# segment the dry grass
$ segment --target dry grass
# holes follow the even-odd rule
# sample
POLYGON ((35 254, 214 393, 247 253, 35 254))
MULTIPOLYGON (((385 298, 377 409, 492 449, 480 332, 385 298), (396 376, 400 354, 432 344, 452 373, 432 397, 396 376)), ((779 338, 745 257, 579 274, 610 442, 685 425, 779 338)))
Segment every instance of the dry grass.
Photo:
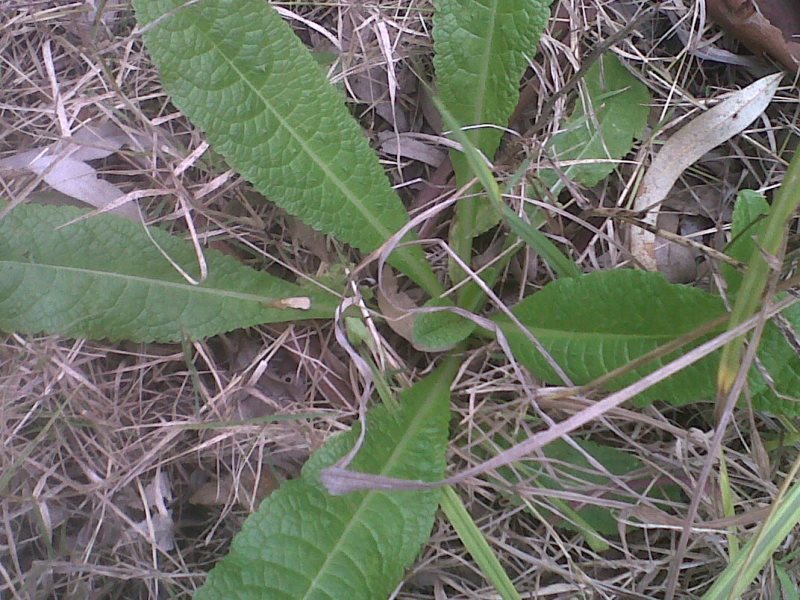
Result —
MULTIPOLYGON (((187 598, 226 549, 255 501, 281 477, 290 477, 329 433, 347 428, 354 418, 353 376, 327 325, 264 328, 193 346, 115 345, 42 337, 5 336, 0 353, 0 598, 187 598), (276 412, 290 418, 253 424, 230 423, 241 417, 264 417, 276 412), (201 488, 213 506, 194 504, 201 488)), ((85 124, 108 121, 142 142, 92 164, 124 193, 146 191, 139 204, 150 223, 186 233, 188 219, 206 241, 255 265, 289 275, 322 275, 344 250, 258 198, 258 193, 205 150, 203 138, 169 103, 138 37, 129 4, 111 0, 99 15, 83 2, 4 0, 0 33, 0 157, 61 140, 85 124)), ((544 598, 660 598, 694 484, 705 461, 710 405, 677 409, 659 405, 640 410, 618 409, 581 432, 581 437, 622 449, 642 462, 642 468, 603 487, 579 482, 562 462, 531 457, 555 479, 574 482, 566 493, 547 490, 519 468, 461 486, 459 492, 520 590, 544 598), (582 536, 562 527, 549 499, 558 496, 575 506, 596 505, 620 509, 621 533, 604 552, 594 552, 582 536), (645 491, 667 481, 677 490, 672 500, 655 503, 645 491), (502 482, 511 472, 518 476, 515 486, 502 482)), ((431 69, 430 3, 422 0, 394 0, 362 6, 357 2, 286 8, 299 35, 317 51, 338 53, 329 75, 356 100, 355 110, 413 211, 433 207, 445 189, 434 166, 446 149, 433 143, 410 145, 411 134, 437 135, 440 129, 413 75, 431 69), (408 156, 392 152, 399 143, 408 156)), ((663 130, 684 120, 702 98, 749 83, 762 67, 735 67, 710 60, 707 46, 691 53, 676 33, 729 46, 678 1, 647 17, 614 48, 654 95, 653 119, 663 130)), ((535 381, 521 381, 490 346, 467 355, 454 392, 455 423, 449 463, 457 469, 477 464, 504 442, 509 444, 586 406, 592 398, 549 400, 535 381)), ((682 566, 679 597, 698 597, 729 560, 725 525, 751 529, 775 493, 790 457, 765 451, 761 437, 776 437, 788 423, 743 412, 724 444, 739 519, 724 522, 717 480, 710 483, 698 517, 711 525, 694 531, 682 566)), ((647 1, 564 0, 530 73, 528 108, 513 125, 527 131, 545 107, 553 112, 520 147, 510 146, 498 162, 498 172, 512 172, 523 152, 534 152, 558 129, 570 106, 559 91, 596 46, 641 14, 647 1)), ((777 152, 796 131, 798 103, 774 104, 765 122, 707 156, 682 178, 674 210, 706 231, 706 243, 722 248, 736 189, 776 185, 777 152)), ((585 271, 622 264, 626 259, 620 225, 609 218, 592 223, 603 235, 589 233, 576 217, 586 208, 625 206, 651 149, 645 145, 596 190, 570 189, 566 216, 554 217, 549 231, 574 249, 585 271)), ((401 598, 495 598, 448 523, 440 519, 421 558, 397 596, 401 598)), ((536 255, 513 262, 500 289, 509 305, 552 278, 536 255)), ((428 368, 427 360, 390 330, 380 326, 381 364, 404 370, 398 384, 428 368)), ((1 193, 13 203, 54 198, 39 177, 16 172, 1 179, 1 193)), ((747 597, 767 597, 775 582, 775 568, 768 568, 747 597)), ((445 210, 425 224, 426 236, 446 236, 449 214, 445 210)), ((699 285, 714 287, 714 270, 696 274, 699 285)), ((788 556, 797 548, 793 539, 782 551, 788 556)), ((785 570, 798 572, 793 557, 785 570)), ((446 257, 432 253, 443 269, 446 257)))

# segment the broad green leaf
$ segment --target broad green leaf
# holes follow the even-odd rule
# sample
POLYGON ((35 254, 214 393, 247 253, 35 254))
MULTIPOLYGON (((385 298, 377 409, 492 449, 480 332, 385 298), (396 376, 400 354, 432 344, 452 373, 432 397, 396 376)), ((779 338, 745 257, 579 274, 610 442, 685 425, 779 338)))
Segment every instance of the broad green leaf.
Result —
MULTIPOLYGON (((783 332, 771 322, 766 326, 760 343, 759 356, 763 366, 769 374, 775 389, 784 399, 779 398, 768 385, 758 369, 752 369, 750 383, 755 405, 764 410, 785 414, 800 414, 800 359, 796 350, 787 340, 783 332), (798 398, 794 402, 790 398, 798 398)), ((732 242, 725 251, 732 257, 747 264, 753 252, 759 252, 755 239, 763 235, 766 223, 763 217, 769 212, 769 205, 763 196, 751 190, 742 190, 738 195, 734 208, 732 228, 732 242)), ((723 265, 722 269, 728 288, 729 297, 734 297, 741 284, 742 274, 730 265, 723 265)), ((795 304, 782 313, 786 323, 796 334, 800 329, 800 305, 795 304)))
MULTIPOLYGON (((530 59, 535 55, 538 42, 548 20, 550 0, 435 0, 433 28, 437 90, 443 104, 454 122, 466 128, 465 132, 473 146, 489 159, 493 159, 506 127, 519 99, 519 83, 530 59)), ((459 203, 451 237, 457 253, 469 261, 472 238, 496 225, 500 217, 474 197, 459 203)), ((459 150, 450 152, 458 186, 465 185, 474 174, 466 157, 459 150)))
MULTIPOLYGON (((210 572, 206 585, 196 594, 196 600, 228 599, 315 599, 378 600, 388 597, 401 581, 404 573, 429 537, 441 491, 360 492, 342 496, 330 496, 319 481, 319 471, 341 459, 354 444, 359 431, 356 426, 351 432, 331 438, 305 465, 300 479, 287 482, 263 503, 257 513, 251 516, 233 542, 230 553, 210 572)), ((395 414, 383 405, 369 411, 366 440, 350 469, 393 477, 431 481, 443 477, 448 434, 449 388, 457 367, 456 361, 450 361, 401 395, 401 407, 395 414)))
MULTIPOLYGON (((586 186, 595 186, 614 170, 617 161, 630 151, 634 140, 641 137, 649 114, 650 95, 645 85, 629 73, 613 53, 605 53, 587 72, 585 78, 585 94, 581 94, 573 112, 567 120, 564 129, 553 137, 547 147, 548 154, 557 163, 565 161, 590 161, 579 164, 566 165, 561 168, 563 175, 586 186)), ((546 169, 539 172, 541 183, 556 196, 563 186, 557 171, 546 169)))
MULTIPOLYGON (((192 4, 179 0, 134 0, 148 50, 159 68, 162 82, 175 104, 206 133, 210 142, 232 166, 274 202, 309 225, 367 252, 375 250, 407 222, 407 214, 357 123, 346 110, 342 94, 329 84, 312 55, 268 3, 261 0, 201 0, 192 4)), ((441 288, 418 247, 398 249, 391 262, 433 294, 441 288)))
MULTIPOLYGON (((726 313, 721 299, 698 289, 670 283, 657 273, 628 270, 589 273, 580 278, 560 279, 525 299, 513 309, 514 314, 533 334, 575 384, 584 385, 670 342, 674 341, 726 313)), ((800 360, 776 326, 768 324, 759 349, 759 359, 780 392, 790 399, 778 399, 754 365, 749 380, 756 408, 786 415, 800 414, 800 401, 793 401, 800 389, 800 360)), ((715 352, 639 395, 635 401, 641 405, 657 399, 677 405, 714 398, 716 394, 716 370, 719 363, 719 352, 715 352)), ((550 384, 563 383, 525 335, 505 317, 495 317, 507 337, 515 356, 538 377, 550 384)), ((660 358, 616 378, 607 389, 618 390, 662 366, 705 339, 703 338, 679 351, 660 358)), ((800 322, 800 308, 784 311, 796 331, 800 322)))
MULTIPOLYGON (((504 131, 494 126, 505 127, 518 101, 520 80, 530 59, 536 52, 537 45, 549 17, 549 0, 435 0, 433 27, 437 89, 443 103, 455 121, 466 127, 481 126, 466 132, 474 146, 491 160, 498 147, 504 131)), ((465 160, 457 151, 451 154, 459 183, 464 184, 471 176, 465 160)))
MULTIPOLYGON (((575 384, 583 385, 653 350, 686 334, 725 313, 720 299, 697 289, 669 283, 661 274, 629 270, 594 272, 579 278, 560 279, 525 299, 512 310, 539 341, 575 384)), ((639 405, 657 398, 677 405, 714 398, 717 353, 692 365, 637 397, 639 405)), ((547 383, 557 384, 563 383, 525 335, 504 316, 495 318, 507 337, 516 358, 547 383)), ((674 352, 615 379, 611 389, 620 389, 680 355, 674 352)))
POLYGON ((277 308, 284 299, 309 296, 307 290, 262 272, 245 267, 232 258, 213 250, 204 250, 208 268, 208 279, 197 286, 187 281, 165 257, 173 261, 198 281, 200 277, 197 256, 191 244, 154 227, 146 231, 144 226, 115 216, 101 215, 68 225, 63 225, 87 213, 83 209, 21 204, 0 222, 0 329, 25 333, 49 333, 75 337, 121 339, 140 341, 176 342, 186 337, 200 338, 235 329, 264 323, 331 316, 336 306, 336 299, 315 292, 311 297, 311 310, 293 310, 277 308))

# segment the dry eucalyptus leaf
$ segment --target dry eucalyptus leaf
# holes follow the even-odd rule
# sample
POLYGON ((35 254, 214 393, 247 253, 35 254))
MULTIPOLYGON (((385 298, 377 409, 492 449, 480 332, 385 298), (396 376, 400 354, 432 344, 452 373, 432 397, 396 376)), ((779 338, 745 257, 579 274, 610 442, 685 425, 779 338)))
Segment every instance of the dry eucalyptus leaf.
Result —
MULTIPOLYGON (((710 150, 741 132, 761 114, 769 104, 777 91, 782 74, 778 73, 767 76, 736 92, 709 110, 696 117, 677 132, 665 143, 653 161, 642 181, 633 209, 641 213, 646 224, 656 227, 660 206, 681 174, 710 150)), ((631 253, 643 267, 649 270, 657 270, 656 239, 653 233, 633 226, 630 231, 631 253)))
POLYGON ((412 134, 404 134, 396 135, 392 132, 383 132, 378 135, 379 145, 379 150, 384 153, 391 156, 399 156, 406 159, 416 160, 437 168, 446 158, 446 154, 433 146, 419 139, 412 134))
MULTIPOLYGON (((44 147, 39 147, 10 156, 0 161, 0 170, 19 170, 28 171, 39 176, 54 189, 68 196, 100 209, 112 205, 114 201, 125 195, 118 187, 98 177, 97 171, 86 162, 104 158, 117 151, 124 145, 131 145, 138 148, 148 148, 148 143, 144 137, 128 135, 112 123, 107 122, 98 126, 86 125, 69 138, 44 147)), ((114 213, 132 220, 141 220, 137 207, 132 204, 125 204, 111 209, 114 213)))

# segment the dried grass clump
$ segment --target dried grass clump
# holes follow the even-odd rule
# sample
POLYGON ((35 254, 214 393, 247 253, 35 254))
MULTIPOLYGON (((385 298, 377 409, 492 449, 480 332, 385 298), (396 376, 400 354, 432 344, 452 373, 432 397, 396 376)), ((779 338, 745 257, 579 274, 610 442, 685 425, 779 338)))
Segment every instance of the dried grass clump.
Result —
MULTIPOLYGON (((0 348, 0 598, 127 598, 188 597, 222 556, 250 509, 331 433, 348 427, 356 412, 351 372, 327 327, 301 326, 258 330, 186 347, 97 343, 8 335, 0 348)), ((265 202, 206 147, 203 137, 170 104, 142 47, 128 2, 66 4, 54 1, 4 3, 5 28, 0 29, 0 158, 63 139, 84 124, 111 122, 132 141, 95 165, 99 175, 136 200, 148 222, 193 235, 254 265, 285 275, 322 274, 346 251, 265 202)), ((661 598, 690 499, 707 454, 708 406, 617 410, 580 432, 580 437, 624 450, 641 462, 642 468, 605 486, 585 486, 561 462, 530 457, 570 489, 558 492, 543 487, 522 464, 463 485, 459 492, 520 591, 542 598, 661 598), (595 552, 573 528, 563 528, 553 498, 575 507, 593 505, 620 508, 624 527, 606 552, 595 552), (658 503, 645 495, 650 487, 670 482, 676 493, 658 503)), ((719 61, 736 48, 698 19, 701 13, 681 2, 665 3, 657 14, 644 2, 562 1, 523 90, 523 106, 511 124, 529 135, 519 144, 509 143, 497 164, 498 173, 513 173, 522 155, 538 152, 563 123, 569 108, 564 86, 600 46, 634 20, 638 27, 613 46, 654 94, 654 136, 681 122, 710 91, 736 90, 760 72, 758 63, 733 66, 719 61)), ((430 3, 422 0, 395 0, 370 4, 278 5, 307 44, 321 54, 331 52, 330 78, 346 89, 357 113, 413 213, 436 206, 449 191, 439 123, 415 76, 431 76, 430 3)), ((467 353, 455 388, 450 464, 463 469, 596 400, 543 387, 496 358, 497 346, 467 353)), ((681 597, 699 596, 728 562, 727 528, 751 529, 759 522, 787 468, 786 457, 769 457, 762 440, 782 428, 768 417, 751 416, 726 437, 724 450, 739 517, 725 518, 716 481, 709 484, 682 568, 681 597)), ((696 222, 707 243, 721 248, 736 190, 746 187, 768 188, 776 183, 777 154, 796 127, 797 106, 785 101, 770 108, 763 129, 715 150, 685 175, 673 199, 673 213, 696 222)), ((554 235, 574 248, 585 270, 622 266, 628 260, 620 227, 612 218, 583 217, 590 209, 624 207, 651 151, 646 145, 599 188, 566 190, 564 212, 551 222, 554 235)), ((495 598, 449 526, 442 520, 398 598, 495 598)), ((400 384, 430 365, 401 338, 380 324, 375 345, 375 362, 397 371, 400 384)), ((512 265, 500 293, 508 305, 551 279, 546 266, 532 253, 512 265)), ((66 200, 29 172, 1 178, 2 195, 13 202, 66 200)), ((423 225, 423 236, 445 235, 449 212, 441 211, 423 225)), ((748 597, 764 597, 776 574, 768 569, 748 597)), ((701 285, 714 286, 714 270, 697 273, 701 285)), ((445 269, 446 253, 431 254, 445 269)), ((783 550, 788 557, 796 548, 793 539, 783 550)))

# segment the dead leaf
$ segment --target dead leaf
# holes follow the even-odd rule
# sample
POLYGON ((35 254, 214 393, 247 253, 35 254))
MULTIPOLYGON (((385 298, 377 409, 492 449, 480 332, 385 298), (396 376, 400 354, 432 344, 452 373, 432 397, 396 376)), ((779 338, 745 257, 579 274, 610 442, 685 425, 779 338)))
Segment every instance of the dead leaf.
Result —
POLYGON ((206 506, 216 506, 226 504, 234 494, 239 505, 247 510, 252 511, 280 485, 269 469, 263 469, 257 486, 255 486, 255 475, 250 469, 246 469, 242 474, 236 477, 230 473, 221 478, 207 482, 198 488, 189 499, 189 503, 206 506))
MULTIPOLYGON (((117 200, 126 195, 118 187, 98 177, 97 171, 89 165, 87 161, 105 158, 125 145, 132 145, 139 148, 148 148, 147 140, 141 136, 133 136, 124 132, 112 123, 107 122, 98 126, 86 125, 69 138, 44 147, 39 147, 10 156, 0 161, 0 170, 25 170, 39 176, 55 190, 100 209, 110 206, 117 200)), ((135 204, 129 203, 113 208, 112 212, 133 220, 140 220, 140 214, 135 204)))
POLYGON ((381 283, 378 287, 376 295, 380 311, 390 328, 402 337, 413 344, 413 331, 415 315, 409 311, 419 308, 412 298, 403 292, 398 291, 398 284, 390 267, 385 267, 382 274, 381 283))
MULTIPOLYGON (((660 150, 643 178, 633 209, 643 215, 642 219, 647 226, 656 227, 661 204, 679 177, 685 170, 712 149, 742 131, 766 109, 778 89, 782 74, 778 73, 760 79, 743 89, 732 94, 714 107, 695 118, 673 135, 660 150)), ((644 229, 633 227, 630 231, 631 252, 640 264, 648 270, 657 270, 656 247, 656 238, 654 234, 644 229)))
POLYGON ((382 132, 378 134, 379 150, 384 153, 391 156, 398 156, 407 159, 420 161, 433 167, 437 167, 444 161, 446 154, 440 150, 422 140, 418 139, 414 134, 404 134, 396 135, 392 132, 382 132))
MULTIPOLYGON (((659 238, 656 243, 655 254, 658 270, 670 281, 674 283, 688 283, 695 280, 697 273, 696 257, 698 253, 692 248, 680 244, 674 241, 659 238)), ((679 227, 679 215, 672 213, 659 215, 658 228, 677 234, 679 227)))
POLYGON ((171 510, 167 507, 173 500, 173 495, 171 489, 171 482, 166 474, 159 471, 150 483, 143 488, 144 500, 150 510, 147 518, 133 525, 132 530, 146 539, 160 550, 167 553, 175 548, 174 523, 171 510))
POLYGON ((760 57, 769 56, 793 73, 800 71, 800 2, 796 0, 706 0, 706 6, 709 16, 724 30, 741 41, 747 48, 760 57))
POLYGON ((289 297, 287 298, 279 299, 274 301, 262 302, 265 307, 281 309, 288 309, 309 310, 311 307, 311 301, 309 297, 289 297))

